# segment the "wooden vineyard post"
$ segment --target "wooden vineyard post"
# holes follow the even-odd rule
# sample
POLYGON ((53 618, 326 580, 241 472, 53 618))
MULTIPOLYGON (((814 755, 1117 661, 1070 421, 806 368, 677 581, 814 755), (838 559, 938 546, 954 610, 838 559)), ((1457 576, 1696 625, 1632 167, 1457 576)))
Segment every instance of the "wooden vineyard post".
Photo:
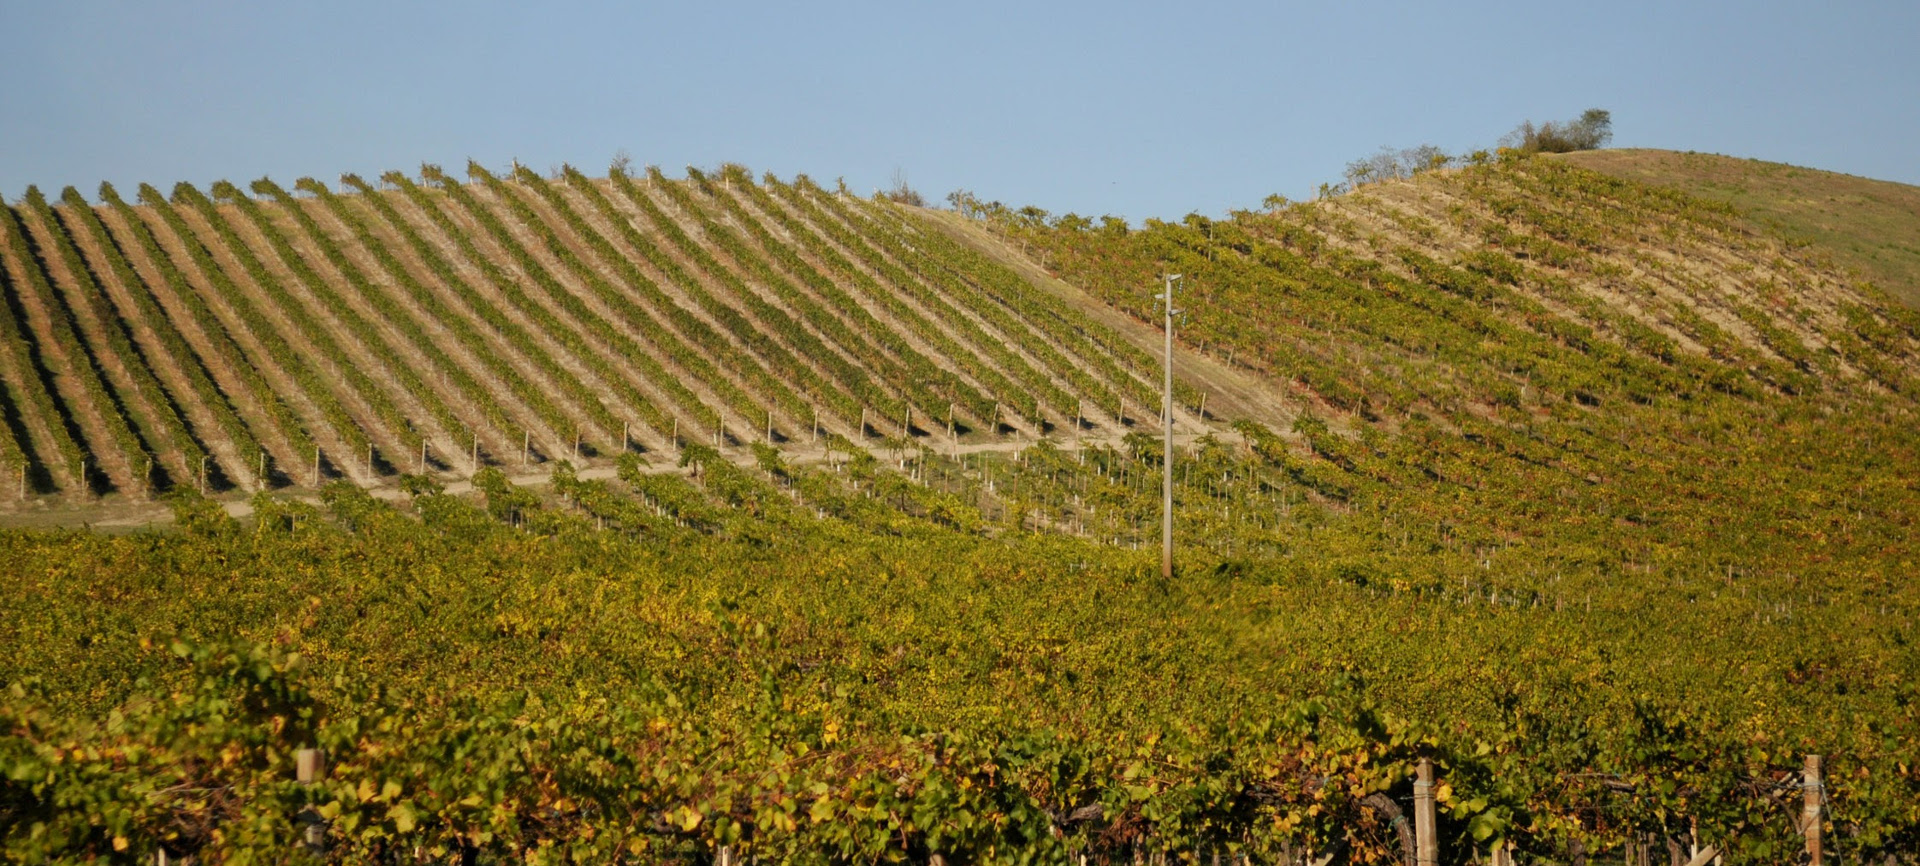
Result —
POLYGON ((1206 392, 1202 392, 1198 409, 1198 413, 1201 423, 1204 424, 1206 420, 1206 404, 1209 394, 1206 392))
POLYGON ((374 470, 375 458, 375 446, 369 441, 366 464, 366 473, 371 479, 375 474, 374 470))
POLYGON ((1000 434, 1000 430, 1002 418, 1002 408, 1000 403, 996 402, 994 408, 991 433, 996 436, 1000 434))
POLYGON ((1811 866, 1823 866, 1822 809, 1824 797, 1823 780, 1823 756, 1810 754, 1805 757, 1802 783, 1803 797, 1803 812, 1801 822, 1807 853, 1811 866))
POLYGON ((472 472, 477 473, 480 468, 479 445, 477 431, 473 435, 472 443, 471 460, 472 472))
POLYGON ((631 446, 630 422, 623 422, 623 432, 622 441, 620 449, 621 453, 625 453, 629 451, 631 446))
POLYGON ((316 446, 316 449, 313 466, 313 486, 317 488, 321 482, 320 470, 322 455, 322 449, 316 446))
POLYGON ((199 491, 203 496, 206 492, 208 461, 208 457, 203 456, 201 461, 198 482, 199 491))
POLYGON ((866 439, 867 421, 867 409, 863 407, 861 413, 860 426, 858 432, 859 439, 866 439))
MULTIPOLYGON (((305 748, 296 751, 296 781, 303 786, 312 786, 325 773, 324 754, 319 749, 305 748)), ((308 851, 319 852, 324 850, 326 823, 315 811, 308 807, 300 812, 299 821, 304 824, 303 842, 308 851)))
POLYGON ((521 464, 522 468, 526 467, 530 460, 530 430, 528 431, 523 431, 523 450, 521 464))
POLYGON ((819 415, 817 406, 812 409, 812 424, 810 432, 810 444, 817 444, 819 437, 819 415))
POLYGON ((154 492, 153 477, 153 473, 154 461, 150 456, 146 461, 145 480, 148 496, 154 492))
POLYGON ((1416 768, 1416 779, 1414 783, 1416 847, 1416 866, 1438 866, 1439 861, 1436 806, 1435 802, 1432 761, 1428 758, 1420 758, 1416 768))
POLYGON ((774 444, 774 413, 769 409, 767 416, 766 440, 769 445, 774 444))
POLYGON ((670 438, 671 443, 676 450, 680 447, 680 442, 678 434, 678 424, 679 420, 677 414, 672 418, 670 438))
POLYGON ((580 432, 576 431, 575 440, 573 446, 573 458, 575 463, 578 464, 580 460, 582 438, 580 432))
POLYGON ((19 470, 19 497, 21 501, 25 502, 28 492, 27 479, 28 473, 28 469, 24 461, 19 470))

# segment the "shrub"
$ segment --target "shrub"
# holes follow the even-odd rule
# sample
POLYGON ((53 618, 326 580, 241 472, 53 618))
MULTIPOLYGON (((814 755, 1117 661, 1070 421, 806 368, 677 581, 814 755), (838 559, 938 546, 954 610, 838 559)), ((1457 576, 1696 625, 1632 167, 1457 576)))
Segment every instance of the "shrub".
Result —
POLYGON ((1531 120, 1525 121, 1502 140, 1502 145, 1527 153, 1559 153, 1600 148, 1609 142, 1612 136, 1610 111, 1592 107, 1575 120, 1562 122, 1548 122, 1535 126, 1531 120))
POLYGON ((916 190, 912 189, 903 170, 896 169, 893 175, 891 188, 884 193, 884 197, 897 203, 909 205, 916 207, 925 207, 925 200, 916 190))
POLYGON ((1344 174, 1350 187, 1357 188, 1367 183, 1385 180, 1406 179, 1425 171, 1442 168, 1455 164, 1457 160, 1434 145, 1426 144, 1398 150, 1384 146, 1374 155, 1348 163, 1344 174))

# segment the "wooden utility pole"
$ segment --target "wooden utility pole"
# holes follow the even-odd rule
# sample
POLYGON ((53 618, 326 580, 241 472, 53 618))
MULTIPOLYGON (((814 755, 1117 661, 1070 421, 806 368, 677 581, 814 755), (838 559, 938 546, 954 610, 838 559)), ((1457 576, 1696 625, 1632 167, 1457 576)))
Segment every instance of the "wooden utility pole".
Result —
POLYGON ((1171 581, 1173 574, 1173 319, 1176 310, 1173 305, 1173 283, 1182 275, 1170 274, 1165 276, 1165 290, 1163 294, 1165 361, 1163 403, 1163 579, 1171 581))

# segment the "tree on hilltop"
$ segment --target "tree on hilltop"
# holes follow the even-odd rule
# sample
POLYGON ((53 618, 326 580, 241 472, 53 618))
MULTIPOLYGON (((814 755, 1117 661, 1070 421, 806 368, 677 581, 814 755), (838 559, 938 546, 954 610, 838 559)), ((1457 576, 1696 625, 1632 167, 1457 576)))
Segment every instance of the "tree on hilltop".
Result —
POLYGON ((1445 168, 1455 163, 1455 159, 1436 146, 1428 143, 1414 147, 1399 149, 1383 146, 1377 154, 1348 163, 1344 173, 1347 187, 1355 189, 1368 183, 1409 178, 1422 172, 1445 168))
POLYGON ((1531 120, 1524 121, 1502 140, 1502 145, 1526 153, 1560 153, 1601 148, 1612 139, 1610 111, 1591 107, 1576 120, 1560 122, 1548 122, 1535 126, 1531 120))

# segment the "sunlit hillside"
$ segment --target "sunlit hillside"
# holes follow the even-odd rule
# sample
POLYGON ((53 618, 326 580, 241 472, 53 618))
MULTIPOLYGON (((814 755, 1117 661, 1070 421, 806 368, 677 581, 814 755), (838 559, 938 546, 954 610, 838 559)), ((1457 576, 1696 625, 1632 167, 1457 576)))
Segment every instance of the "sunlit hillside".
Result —
MULTIPOLYGON (((1579 167, 1602 154, 1497 158, 1259 211, 1129 223, 956 197, 957 211, 929 209, 746 173, 441 173, 199 189, 26 199, 5 214, 4 455, 8 520, 70 525, 111 515, 121 531, 0 532, 0 733, 0 857, 33 863, 200 857, 202 862, 1415 863, 1415 826, 1432 827, 1442 863, 1795 863, 1816 833, 1847 862, 1882 862, 1920 850, 1920 586, 1919 314, 1872 285, 1840 243, 1774 226, 1755 207, 1579 167), (1173 451, 1161 437, 1156 293, 1179 272, 1173 451), (1171 479, 1175 569, 1161 574, 1162 492, 1171 479)), ((1910 225, 1871 217, 1887 229, 1860 243, 1887 250, 1910 225)), ((1663 182, 1700 188, 1682 160, 1662 162, 1663 182)))

